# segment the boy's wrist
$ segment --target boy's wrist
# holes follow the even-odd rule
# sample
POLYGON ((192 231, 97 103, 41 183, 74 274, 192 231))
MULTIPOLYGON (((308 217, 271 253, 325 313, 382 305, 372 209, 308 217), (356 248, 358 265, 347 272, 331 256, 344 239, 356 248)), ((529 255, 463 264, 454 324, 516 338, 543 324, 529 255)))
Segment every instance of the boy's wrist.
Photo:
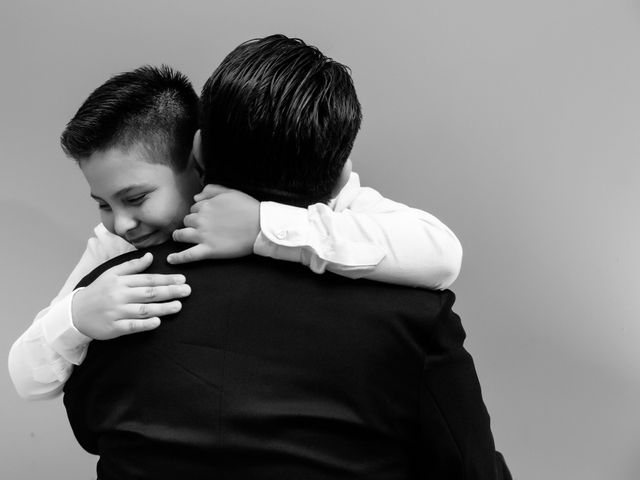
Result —
POLYGON ((76 330, 79 334, 87 336, 84 332, 83 326, 79 320, 83 318, 83 305, 82 301, 83 297, 83 293, 81 293, 84 288, 79 288, 73 292, 69 310, 70 327, 76 330))
POLYGON ((264 236, 262 229, 263 203, 261 200, 258 204, 258 218, 257 233, 253 245, 253 253, 259 255, 260 245, 262 244, 264 236))
POLYGON ((72 292, 72 296, 69 308, 70 328, 74 330, 79 334, 91 340, 91 337, 85 334, 78 328, 78 324, 74 312, 77 312, 77 301, 78 295, 76 295, 86 287, 80 287, 72 292))

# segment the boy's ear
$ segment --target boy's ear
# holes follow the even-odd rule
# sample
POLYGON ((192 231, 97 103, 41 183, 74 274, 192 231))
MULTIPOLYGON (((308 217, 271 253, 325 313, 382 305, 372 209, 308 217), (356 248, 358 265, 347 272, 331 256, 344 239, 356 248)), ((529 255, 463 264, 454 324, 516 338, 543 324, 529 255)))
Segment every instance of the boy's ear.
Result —
POLYGON ((194 135, 192 149, 192 155, 194 159, 195 163, 194 167, 199 176, 201 180, 204 180, 204 164, 202 160, 201 132, 199 128, 194 135))

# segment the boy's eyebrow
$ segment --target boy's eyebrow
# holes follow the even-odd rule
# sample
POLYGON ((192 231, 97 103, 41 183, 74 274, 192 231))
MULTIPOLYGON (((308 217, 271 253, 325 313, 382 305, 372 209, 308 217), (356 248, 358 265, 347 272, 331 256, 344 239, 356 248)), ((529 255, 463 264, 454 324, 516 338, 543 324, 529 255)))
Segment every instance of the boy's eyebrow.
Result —
MULTIPOLYGON (((141 184, 136 184, 128 186, 122 189, 115 193, 114 197, 118 198, 122 198, 128 194, 132 191, 141 188, 147 188, 150 186, 146 183, 139 183, 141 184)), ((95 200, 102 200, 101 198, 97 196, 90 192, 90 196, 95 200)))

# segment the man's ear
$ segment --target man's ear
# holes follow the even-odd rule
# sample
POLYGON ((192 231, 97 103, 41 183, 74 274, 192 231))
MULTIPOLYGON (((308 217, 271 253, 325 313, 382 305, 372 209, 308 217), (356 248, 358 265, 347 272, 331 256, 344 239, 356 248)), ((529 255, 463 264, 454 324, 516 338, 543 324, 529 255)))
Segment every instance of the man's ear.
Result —
POLYGON ((349 180, 352 170, 352 163, 350 159, 347 159, 342 169, 340 176, 337 181, 332 191, 331 197, 335 198, 336 197, 349 180))
POLYGON ((202 160, 201 132, 199 128, 194 135, 192 149, 192 155, 194 159, 194 167, 200 178, 204 183, 204 164, 202 160))

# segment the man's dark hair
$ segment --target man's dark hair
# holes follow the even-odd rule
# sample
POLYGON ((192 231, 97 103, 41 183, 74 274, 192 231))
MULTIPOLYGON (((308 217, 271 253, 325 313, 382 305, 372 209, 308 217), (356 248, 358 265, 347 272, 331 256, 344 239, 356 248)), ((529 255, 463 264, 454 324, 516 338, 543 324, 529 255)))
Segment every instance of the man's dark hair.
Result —
POLYGON ((348 68, 322 54, 317 48, 283 35, 274 35, 244 42, 229 54, 206 82, 201 95, 201 116, 202 150, 206 183, 217 183, 244 191, 261 200, 273 200, 301 206, 328 200, 351 150, 361 123, 361 109, 348 68))
POLYGON ((91 93, 68 124, 61 136, 61 145, 66 154, 78 161, 86 158, 95 152, 115 147, 125 149, 141 144, 146 148, 152 161, 168 165, 177 171, 182 171, 187 164, 194 136, 198 126, 198 97, 187 77, 163 64, 160 68, 145 66, 112 77, 91 93))

